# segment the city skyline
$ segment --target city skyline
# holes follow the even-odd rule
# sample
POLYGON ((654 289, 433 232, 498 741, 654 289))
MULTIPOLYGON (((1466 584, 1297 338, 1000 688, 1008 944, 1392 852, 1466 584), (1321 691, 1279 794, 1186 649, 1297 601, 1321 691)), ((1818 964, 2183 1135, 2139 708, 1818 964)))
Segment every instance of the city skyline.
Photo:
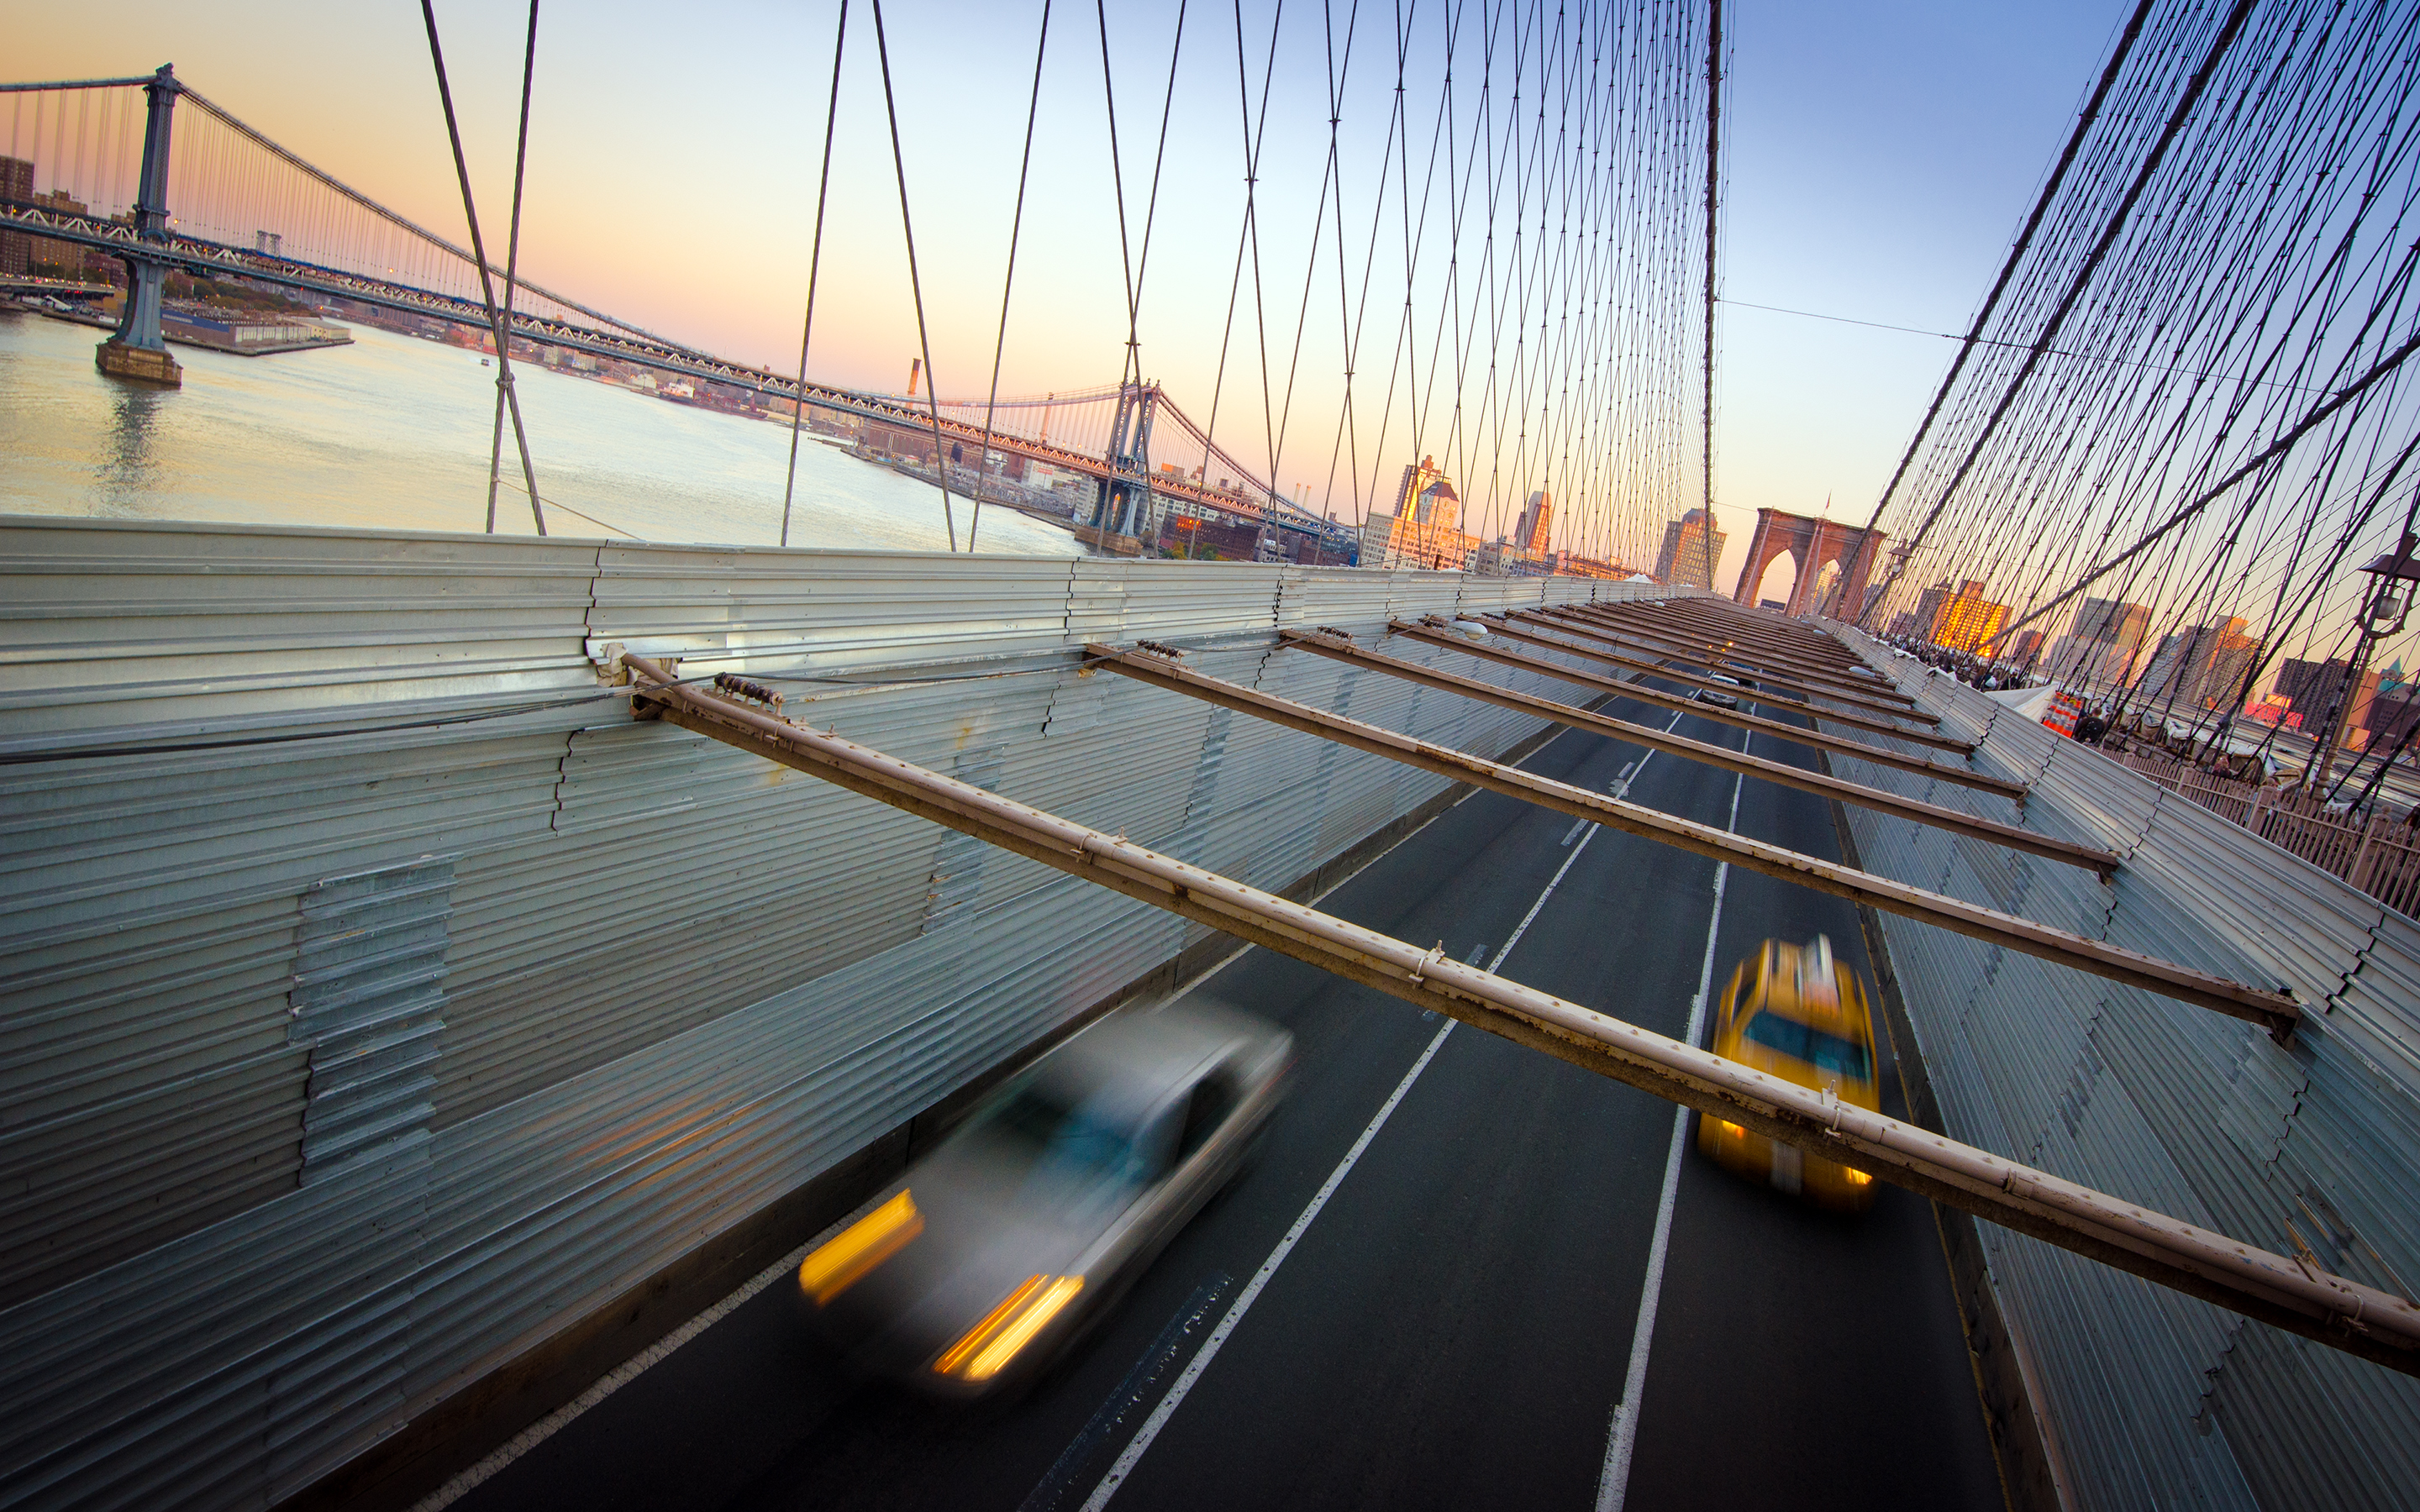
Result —
MULTIPOLYGON (((1939 331, 1959 330, 2118 13, 2115 5, 1974 8, 1955 18, 1878 4, 1818 20, 1750 4, 1730 14, 1724 293, 1717 380, 1716 512, 1733 534, 1763 505, 1803 510, 1829 491, 1846 515, 1868 507, 1949 347, 1939 339, 1754 310, 1768 303, 1939 331), (1877 221, 1893 177, 1954 165, 1954 192, 1912 218, 1877 221), (1894 90, 1838 90, 1794 65, 1810 56, 1838 77, 1892 77, 1894 90), (1926 85, 1928 59, 1958 57, 1962 86, 1926 85), (1916 117, 1948 125, 1919 135, 1903 125, 1916 117)), ((524 264, 557 287, 737 358, 794 367, 819 113, 830 56, 830 14, 745 15, 692 35, 666 33, 634 6, 546 18, 534 111, 524 264), (684 232, 629 224, 628 182, 679 183, 684 232), (706 272, 693 256, 722 226, 735 245, 775 248, 741 279, 706 272), (715 101, 706 122, 667 129, 687 100, 715 101), (720 43, 733 24, 752 38, 740 56, 720 43), (634 87, 661 103, 628 108, 634 87)), ((50 14, 21 22, 12 70, 28 79, 144 72, 164 57, 243 118, 425 223, 453 232, 461 222, 416 16, 252 6, 236 25, 147 3, 128 22, 159 57, 122 58, 123 44, 50 14), (318 66, 332 50, 354 61, 341 72, 318 66)), ((1010 117, 1031 81, 1031 16, 972 8, 905 12, 890 39, 909 100, 900 125, 919 216, 935 362, 945 393, 979 393, 987 375, 1016 141, 972 137, 911 99, 922 88, 1010 117)), ((1054 40, 1003 387, 1028 393, 1115 374, 1124 313, 1098 293, 1118 284, 1106 160, 1098 147, 1099 50, 1054 40)), ((815 371, 834 380, 895 390, 912 351, 878 87, 855 34, 835 165, 835 227, 826 255, 815 371)), ((473 177, 489 219, 507 203, 520 17, 441 6, 473 177)), ((1156 305, 1145 291, 1144 366, 1205 414, 1219 343, 1178 300, 1156 305)), ((1178 89, 1167 174, 1231 180, 1233 40, 1226 93, 1178 89)), ((1274 266, 1300 265, 1319 172, 1273 162, 1259 209, 1274 266)), ((1288 112, 1325 116, 1315 16, 1300 49, 1281 49, 1271 131, 1288 112)), ((1154 15, 1110 28, 1122 78, 1165 79, 1169 18, 1154 15)), ((1326 446, 1294 440, 1280 457, 1280 490, 1310 483, 1313 503, 1350 517, 1352 489, 1328 480, 1326 446)), ((1153 288, 1225 285, 1222 256, 1171 236, 1154 251, 1153 288)), ((1474 494, 1472 534, 1509 533, 1534 481, 1474 494)), ((1218 424, 1265 456, 1255 404, 1235 403, 1218 424)), ((1186 44, 1208 79, 1218 54, 1202 31, 1186 44)), ((1366 185, 1376 162, 1355 161, 1349 133, 1345 167, 1366 185)), ((1321 382, 1306 347, 1301 408, 1321 382)), ((1140 105, 1127 130, 1150 137, 1140 105)))

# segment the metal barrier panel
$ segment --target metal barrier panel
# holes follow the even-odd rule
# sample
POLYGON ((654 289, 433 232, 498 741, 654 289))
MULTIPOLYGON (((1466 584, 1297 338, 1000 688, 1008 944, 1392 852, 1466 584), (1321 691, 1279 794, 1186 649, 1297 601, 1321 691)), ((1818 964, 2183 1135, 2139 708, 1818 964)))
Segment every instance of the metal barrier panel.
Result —
POLYGON ((302 1489, 454 1392, 754 1214, 1205 936, 1199 926, 669 726, 635 723, 595 663, 606 644, 773 682, 792 717, 1266 887, 1283 888, 1448 788, 1444 779, 1078 668, 1084 640, 1184 640, 1205 670, 1490 755, 1544 729, 1540 721, 1272 648, 1276 630, 1663 593, 1647 585, 1292 566, 723 548, 362 532, 17 519, 0 522, 0 597, 11 626, 0 672, 0 1504, 256 1507, 302 1489))
MULTIPOLYGON (((1843 818, 1868 869, 1985 903, 2022 892, 2025 913, 2113 942, 2293 993, 2306 1012, 2288 1048, 2250 1026, 1884 915, 1880 927, 1948 1134, 2409 1297, 2420 1276, 2420 925, 2196 803, 1844 626, 1835 633, 1956 732, 1980 739, 1977 765, 2034 783, 2022 818, 2027 828, 2107 846, 2127 859, 2113 883, 2007 851, 1990 859, 1952 837, 1851 808, 1843 818)), ((2420 1382, 1989 1226, 1977 1225, 1993 1292, 2024 1357, 2065 1481, 2085 1507, 2405 1508, 2420 1485, 2420 1382)), ((1867 763, 1834 758, 1840 776, 2009 820, 2009 804, 1867 763)))

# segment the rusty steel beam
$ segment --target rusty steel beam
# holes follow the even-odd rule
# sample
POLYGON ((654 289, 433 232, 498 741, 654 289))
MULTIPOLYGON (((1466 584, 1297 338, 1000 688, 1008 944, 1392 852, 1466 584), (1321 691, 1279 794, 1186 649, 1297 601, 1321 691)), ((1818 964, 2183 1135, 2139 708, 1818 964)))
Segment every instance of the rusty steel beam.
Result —
MULTIPOLYGON (((1703 665, 1713 665, 1705 639, 1690 639, 1674 632, 1640 628, 1594 611, 1595 606, 1572 604, 1520 610, 1510 617, 1586 631, 1592 636, 1652 655, 1683 656, 1703 665)), ((1886 681, 1872 676, 1861 677, 1829 669, 1816 669, 1753 650, 1740 649, 1730 654, 1732 659, 1768 671, 1779 681, 1818 691, 1833 688, 1844 696, 1887 703, 1899 717, 1925 721, 1936 718, 1916 708, 1915 701, 1886 681)))
POLYGON ((2004 1227, 2398 1371, 2420 1377, 2420 1304, 1846 1103, 1450 958, 1441 946, 1427 950, 879 752, 674 682, 645 657, 623 658, 635 674, 633 715, 662 720, 845 788, 1130 897, 1670 1101, 1854 1167, 2004 1227))
POLYGON ((1522 693, 1364 649, 1342 638, 1322 633, 1285 631, 1283 642, 1351 665, 1690 760, 2096 872, 2104 877, 2114 874, 2122 860, 2115 853, 2067 841, 1804 768, 1763 759, 1533 695, 1522 693))
POLYGON ((1818 707, 1803 701, 1777 699, 1743 687, 1725 685, 1655 663, 1596 649, 1501 622, 1488 623, 1491 634, 1533 644, 1554 652, 1590 659, 1702 687, 1769 708, 1783 708, 1792 713, 1962 755, 1973 752, 1974 743, 1901 726, 1887 719, 1838 709, 1818 707))
POLYGON ((1900 754, 1850 739, 1717 706, 1596 673, 1580 671, 1497 645, 1479 643, 1462 635, 1394 621, 1390 631, 1503 665, 1532 671, 1660 707, 1698 715, 1714 721, 1762 733, 1807 747, 2004 795, 2022 802, 2027 790, 2024 783, 1900 754))
MULTIPOLYGON (((1913 702, 1887 680, 1857 668, 1818 662, 1792 653, 1743 644, 1726 634, 1727 656, 1774 670, 1778 676, 1807 679, 1809 686, 1834 687, 1863 697, 1889 702, 1913 702)), ((1661 653, 1704 656, 1714 637, 1711 625, 1703 632, 1654 623, 1644 625, 1606 611, 1617 606, 1574 604, 1547 606, 1525 612, 1590 627, 1596 633, 1648 645, 1661 653)))
POLYGON ((1804 632, 1777 633, 1776 627, 1761 618, 1751 618, 1736 609, 1707 609, 1700 606, 1718 601, 1668 599, 1663 608, 1643 609, 1637 617, 1691 633, 1713 633, 1732 637, 1781 656, 1793 656, 1849 674, 1862 664, 1836 642, 1828 650, 1804 632))
POLYGON ((1707 856, 2251 1022, 2284 1041, 2301 1013, 2291 998, 2068 932, 1687 820, 1188 671, 1161 655, 1088 644, 1090 664, 1218 703, 1279 724, 1661 843, 1707 856))
POLYGON ((1699 625, 1724 625, 1776 646, 1819 659, 1840 660, 1852 665, 1854 661, 1838 642, 1825 646, 1826 638, 1768 611, 1745 609, 1725 599, 1675 594, 1657 600, 1608 602, 1606 608, 1634 609, 1648 616, 1699 625))
POLYGON ((1821 698, 1873 718, 1938 726, 1939 717, 1920 710, 1901 695, 1873 696, 1840 688, 1799 671, 1760 660, 1751 654, 1717 659, 1701 645, 1693 649, 1672 649, 1635 643, 1644 638, 1634 631, 1618 638, 1599 621, 1523 610, 1515 614, 1484 616, 1487 625, 1516 624, 1596 642, 1608 650, 1591 653, 1618 658, 1624 664, 1666 676, 1675 675, 1671 668, 1652 658, 1676 659, 1700 671, 1691 674, 1700 679, 1712 671, 1755 679, 1768 690, 1776 685, 1808 694, 1786 699, 1794 708, 1821 718, 1831 715, 1813 702, 1821 698))

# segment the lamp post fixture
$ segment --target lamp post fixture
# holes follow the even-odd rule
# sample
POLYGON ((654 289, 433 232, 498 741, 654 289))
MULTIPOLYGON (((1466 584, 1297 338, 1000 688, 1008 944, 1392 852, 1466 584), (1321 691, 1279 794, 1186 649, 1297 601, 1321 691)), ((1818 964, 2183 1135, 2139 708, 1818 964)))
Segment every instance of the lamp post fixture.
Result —
POLYGON ((2371 578, 2356 617, 2359 639, 2353 659, 2331 710, 2324 737, 2303 775, 2302 787, 2305 794, 2319 792, 2326 784, 2353 708, 2354 699, 2377 641, 2403 631, 2414 606, 2415 591, 2420 591, 2420 539, 2406 532, 2397 550, 2381 556, 2357 570, 2371 578))

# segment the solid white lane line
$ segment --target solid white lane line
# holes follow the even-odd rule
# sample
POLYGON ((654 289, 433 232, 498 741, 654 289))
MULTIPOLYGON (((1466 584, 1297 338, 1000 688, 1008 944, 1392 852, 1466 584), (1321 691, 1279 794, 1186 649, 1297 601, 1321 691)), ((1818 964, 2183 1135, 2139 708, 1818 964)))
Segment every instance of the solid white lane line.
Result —
MULTIPOLYGON (((1641 1299, 1621 1398, 1613 1414, 1596 1503, 1597 1512, 1621 1512, 1636 1441, 1637 1425, 1668 1249, 1668 1240, 1687 1134, 1689 1109, 1676 1106, 1641 1299)), ((1694 1047, 1700 1038, 1716 955, 1718 933, 1728 873, 1728 862, 1718 865, 1713 887, 1713 903, 1699 986, 1691 1005, 1685 1039, 1694 1047)), ((1736 779, 1726 830, 1734 830, 1744 777, 1736 779)))
POLYGON ((1312 1223, 1439 1049, 1456 1024, 1450 1020, 1442 1026, 1329 1177, 1253 1276, 1082 1506, 1082 1512, 1099 1512, 1116 1492, 1277 1270, 1312 1223))
MULTIPOLYGON (((547 1415, 415 1504, 411 1512, 441 1512, 721 1319, 800 1264, 811 1250, 871 1209, 873 1198, 753 1277, 720 1302, 595 1382, 583 1394, 547 1415)), ((1412 837, 1407 834, 1329 887, 1311 902, 1316 903, 1362 873, 1412 837)), ((1241 947, 1180 987, 1171 996, 1182 996, 1245 954, 1250 948, 1241 947)), ((1498 965, 1521 934, 1518 930, 1497 958, 1498 965)), ((1544 902, 1544 894, 1520 926, 1524 931, 1544 902)), ((1452 1028, 1450 1021, 1436 1038, 1452 1028)))
MULTIPOLYGON (((1277 1270, 1333 1195, 1454 1028, 1456 1021, 1449 1020, 1441 1026, 1337 1166, 1264 1261, 1086 1502, 1080 1512, 1099 1512, 1116 1493, 1277 1270)), ((1591 825, 1487 967, 1492 972, 1499 968, 1594 836, 1598 826, 1591 825)))
POLYGON ((514 1461, 783 1276, 794 1273, 816 1244, 874 1207, 872 1199, 767 1268, 723 1299, 624 1363, 574 1398, 522 1430, 489 1455, 414 1504, 410 1512, 440 1512, 510 1465, 514 1461))

